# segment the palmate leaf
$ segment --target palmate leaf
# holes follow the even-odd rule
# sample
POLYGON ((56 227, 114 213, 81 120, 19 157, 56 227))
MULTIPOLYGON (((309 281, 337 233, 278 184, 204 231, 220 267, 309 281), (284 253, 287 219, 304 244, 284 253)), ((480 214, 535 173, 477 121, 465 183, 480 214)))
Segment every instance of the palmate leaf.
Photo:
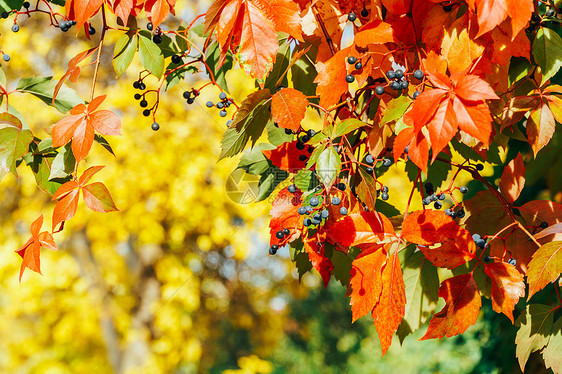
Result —
POLYGON ((525 366, 531 353, 541 349, 547 345, 549 341, 553 323, 553 307, 547 305, 537 304, 527 305, 526 311, 522 312, 515 323, 519 328, 515 338, 516 348, 516 354, 522 371, 524 371, 525 366))
POLYGON ((29 93, 39 98, 48 105, 53 106, 61 113, 65 113, 69 111, 77 105, 83 103, 83 101, 74 90, 63 84, 60 89, 53 104, 53 94, 58 81, 52 80, 52 77, 32 77, 30 78, 24 78, 20 79, 17 86, 17 91, 25 93, 29 93))

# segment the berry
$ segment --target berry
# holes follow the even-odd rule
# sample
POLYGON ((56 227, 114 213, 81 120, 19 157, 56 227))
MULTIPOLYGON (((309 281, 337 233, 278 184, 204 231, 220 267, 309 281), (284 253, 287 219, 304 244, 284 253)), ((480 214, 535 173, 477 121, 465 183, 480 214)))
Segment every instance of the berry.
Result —
POLYGON ((372 165, 374 163, 374 159, 372 155, 371 156, 370 154, 365 157, 365 162, 368 164, 372 165))
POLYGON ((134 95, 134 99, 136 100, 140 100, 142 96, 142 95, 137 93, 137 94, 134 95))
POLYGON ((159 130, 160 126, 157 122, 153 122, 151 126, 152 130, 157 131, 159 130))
POLYGON ((311 206, 316 207, 319 203, 319 199, 315 196, 311 198, 309 202, 311 206))
POLYGON ((399 69, 400 70, 396 70, 395 75, 396 79, 400 79, 404 77, 404 71, 399 69))
POLYGON ((484 165, 482 164, 478 164, 477 163, 476 168, 478 171, 482 171, 484 169, 484 165))
POLYGON ((443 7, 443 10, 446 12, 450 12, 452 10, 453 6, 452 4, 448 5, 447 5, 443 7))
POLYGON ((284 235, 283 231, 279 230, 281 231, 279 231, 276 233, 276 237, 279 239, 283 239, 284 235))
POLYGON ((299 158, 299 160, 304 162, 304 161, 308 160, 307 159, 306 155, 300 155, 299 158))
POLYGON ((492 261, 491 257, 489 256, 485 256, 483 259, 483 261, 487 263, 488 262, 492 261))
POLYGON ((143 108, 148 106, 148 102, 145 100, 141 100, 139 104, 142 108, 143 106, 143 108))
POLYGON ((312 206, 308 205, 305 207, 305 208, 308 213, 311 213, 313 210, 312 206))
POLYGON ((541 18, 537 13, 533 13, 531 17, 531 22, 536 23, 540 22, 541 20, 541 18))
POLYGON ((351 64, 355 64, 357 62, 357 58, 353 56, 349 56, 347 59, 347 63, 351 65, 351 64))
POLYGON ((425 197, 422 201, 422 204, 425 205, 429 205, 431 203, 431 199, 430 201, 429 197, 425 197))
POLYGON ((290 230, 288 228, 284 228, 283 230, 283 234, 286 236, 288 236, 290 234, 290 230))
POLYGON ((415 91, 413 95, 413 99, 415 100, 419 95, 421 92, 419 91, 415 91))
POLYGON ((150 22, 149 22, 146 27, 149 31, 152 31, 153 29, 153 24, 150 22))
POLYGON ((0 15, 0 17, 4 19, 8 18, 9 14, 8 12, 2 12, 0 15))
POLYGON ((546 229, 548 227, 548 223, 546 222, 541 222, 540 225, 541 228, 546 229))
POLYGON ((367 9, 365 7, 360 13, 361 17, 365 18, 368 17, 369 13, 367 9))
POLYGON ((287 135, 291 135, 292 134, 292 130, 290 129, 285 129, 285 132, 287 135))
POLYGON ((356 14, 354 12, 350 12, 348 15, 348 21, 353 22, 356 20, 356 14))
POLYGON ((508 261, 509 264, 515 266, 516 264, 516 260, 512 258, 511 257, 508 261))
POLYGON ((312 154, 314 150, 314 147, 313 146, 309 146, 307 150, 308 153, 312 154))
POLYGON ((395 72, 391 70, 387 71, 386 75, 388 79, 394 79, 396 76, 395 72))
POLYGON ((6 62, 10 61, 10 56, 8 54, 4 54, 3 56, 3 60, 6 62))
POLYGON ((228 97, 227 96, 225 92, 221 92, 219 95, 219 99, 224 100, 228 97))
POLYGON ((172 63, 177 64, 179 64, 182 60, 180 56, 178 55, 172 55, 171 59, 172 63))
POLYGON ((450 209, 445 209, 445 214, 453 218, 455 217, 455 213, 450 209))
POLYGON ((477 246, 483 249, 486 245, 486 241, 483 239, 481 238, 479 239, 475 242, 477 246))
POLYGON ((465 212, 464 209, 462 209, 457 212, 456 213, 456 217, 461 218, 463 218, 465 216, 465 212))
POLYGON ((381 199, 385 201, 389 199, 389 197, 388 193, 382 193, 381 195, 381 199))
POLYGON ((433 201, 437 201, 438 199, 437 195, 435 194, 433 194, 430 196, 430 200, 433 201))
POLYGON ((306 214, 306 208, 301 206, 301 207, 298 208, 298 213, 299 215, 303 215, 306 214))
POLYGON ((301 141, 305 143, 308 142, 310 140, 310 136, 306 135, 304 135, 301 140, 303 140, 301 141))
POLYGON ((222 117, 226 117, 227 113, 227 111, 225 110, 221 110, 219 113, 220 116, 222 117))
POLYGON ((335 205, 339 205, 341 203, 341 199, 339 197, 335 196, 332 199, 332 204, 335 205))
POLYGON ((321 218, 324 219, 328 218, 329 215, 329 211, 325 209, 321 211, 321 218))
POLYGON ((436 201, 434 204, 434 208, 437 209, 441 209, 442 207, 442 205, 440 201, 436 201))
POLYGON ((554 9, 550 8, 552 9, 548 9, 545 14, 547 18, 548 17, 552 17, 556 14, 555 13, 554 9))
POLYGON ((465 186, 461 186, 459 189, 459 191, 463 194, 469 193, 468 192, 468 188, 465 186))
POLYGON ((303 142, 299 141, 296 144, 296 148, 299 150, 303 150, 305 148, 305 144, 303 142))
POLYGON ((426 182, 424 185, 425 190, 430 196, 433 193, 434 189, 434 187, 432 183, 430 182, 426 182))
POLYGON ((306 227, 310 226, 312 224, 312 220, 309 218, 305 218, 303 221, 303 225, 306 227))
POLYGON ((395 81, 393 81, 390 86, 390 88, 396 91, 400 90, 400 88, 401 86, 399 82, 395 81))
POLYGON ((472 235, 473 242, 474 240, 475 242, 480 239, 481 239, 481 236, 478 234, 476 233, 472 235))
POLYGON ((392 161, 390 159, 386 158, 383 160, 383 164, 382 165, 386 167, 389 167, 392 163, 392 161))
POLYGON ((361 62, 357 62, 355 65, 355 69, 358 70, 362 69, 363 66, 361 62))
POLYGON ((407 81, 404 81, 400 82, 400 88, 403 89, 407 89, 409 85, 409 82, 407 81))
POLYGON ((133 86, 135 89, 139 89, 140 87, 140 83, 139 81, 135 81, 133 84, 133 86))
POLYGON ((355 77, 353 75, 349 74, 348 74, 345 79, 347 83, 353 83, 355 81, 355 77))
POLYGON ((310 130, 306 130, 308 131, 306 132, 309 137, 312 138, 316 134, 315 130, 311 129, 308 129, 310 130))
POLYGON ((146 89, 146 85, 144 83, 140 82, 139 84, 139 88, 140 90, 144 90, 146 89))
POLYGON ((194 103, 194 98, 190 98, 186 101, 188 105, 190 105, 194 103))
POLYGON ((388 186, 383 186, 382 190, 384 193, 388 193, 389 191, 389 190, 388 186))
POLYGON ((315 213, 317 214, 314 214, 312 218, 314 222, 315 220, 320 221, 321 219, 321 215, 319 213, 315 213))
POLYGON ((232 122, 232 120, 228 120, 226 124, 227 127, 229 127, 232 122))
POLYGON ((346 187, 347 186, 343 183, 339 183, 337 186, 337 188, 341 191, 345 191, 346 187))
POLYGON ((142 112, 143 116, 148 117, 150 115, 151 111, 148 109, 146 109, 142 112))
POLYGON ((26 0, 23 4, 23 6, 25 9, 29 9, 30 7, 30 3, 27 1, 26 0))
POLYGON ((373 174, 373 168, 368 167, 367 169, 366 167, 366 172, 371 175, 373 174))
POLYGON ((219 101, 216 105, 218 109, 220 109, 224 108, 224 103, 220 102, 219 101))
POLYGON ((152 39, 152 40, 155 44, 159 44, 162 43, 162 36, 160 35, 154 35, 152 39))
POLYGON ((317 225, 321 223, 321 219, 319 215, 315 215, 312 220, 312 223, 315 225, 317 225))
POLYGON ((19 29, 19 25, 15 24, 14 24, 11 29, 13 32, 18 32, 20 28, 19 29))
POLYGON ((211 101, 207 101, 206 104, 207 107, 210 108, 214 106, 214 103, 211 101))
POLYGON ((446 196, 445 194, 440 194, 438 197, 438 199, 442 201, 443 200, 445 200, 446 196))
POLYGON ((348 211, 347 208, 343 207, 341 207, 340 210, 340 214, 343 215, 347 215, 348 211))
POLYGON ((419 80, 423 79, 424 75, 423 71, 419 70, 415 70, 417 71, 414 71, 413 76, 417 79, 419 80))
POLYGON ((183 98, 185 99, 189 99, 191 96, 191 92, 189 91, 184 91, 183 94, 183 98))
POLYGON ((97 32, 96 31, 94 27, 90 25, 88 31, 89 35, 93 35, 97 32))
POLYGON ((375 89, 375 93, 378 95, 382 95, 385 91, 383 86, 377 86, 375 89))
POLYGON ((409 146, 406 146, 404 150, 404 153, 407 154, 408 154, 409 150, 409 146))
POLYGON ((295 185, 289 185, 288 188, 288 192, 293 193, 297 192, 295 191, 297 190, 295 185))

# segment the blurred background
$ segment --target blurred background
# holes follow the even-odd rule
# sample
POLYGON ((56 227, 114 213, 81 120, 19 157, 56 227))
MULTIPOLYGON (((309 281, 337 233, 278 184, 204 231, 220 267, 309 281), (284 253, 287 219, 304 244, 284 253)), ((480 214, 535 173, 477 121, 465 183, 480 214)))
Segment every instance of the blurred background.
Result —
MULTIPOLYGON (((28 239, 30 222, 44 213, 48 228, 54 204, 35 185, 34 176, 26 166, 19 167, 19 178, 9 174, 0 184, 0 287, 0 373, 386 373, 395 369, 405 373, 478 373, 519 372, 515 358, 515 329, 505 316, 495 314, 486 299, 479 321, 463 335, 443 340, 417 341, 426 328, 400 342, 397 338, 383 359, 375 328, 367 317, 353 323, 345 290, 334 278, 325 290, 317 273, 309 272, 300 280, 285 248, 276 256, 268 256, 268 216, 270 201, 243 205, 235 203, 225 193, 225 183, 238 160, 217 161, 226 121, 204 106, 207 99, 216 101, 219 90, 207 88, 192 106, 186 104, 181 92, 204 85, 206 76, 199 74, 189 78, 162 96, 157 119, 162 128, 157 132, 150 130, 151 119, 142 117, 132 84, 141 68, 137 57, 128 72, 117 81, 111 63, 114 44, 120 33, 110 33, 97 92, 109 94, 103 108, 115 111, 122 118, 122 137, 109 137, 115 157, 96 143, 85 166, 108 165, 96 178, 106 184, 121 212, 106 214, 90 212, 81 202, 77 215, 55 237, 60 251, 41 250, 42 276, 28 270, 18 284, 20 258, 14 251, 28 239)), ((12 89, 18 78, 37 74, 61 77, 71 57, 95 44, 48 26, 45 16, 19 20, 21 31, 10 33, 11 22, 1 23, 1 48, 11 55, 11 61, 2 65, 12 89)), ((21 112, 35 135, 41 137, 62 115, 31 96, 12 95, 9 102, 21 112)), ((403 166, 392 166, 385 183, 392 187, 391 203, 403 207, 407 199, 403 166)), ((231 96, 239 101, 252 91, 253 83, 239 70, 227 74, 231 96)), ((206 10, 207 1, 178 3, 178 15, 187 21, 206 10)), ((92 72, 85 68, 78 84, 70 84, 82 96, 87 97, 92 72)), ((313 114, 309 115, 310 127, 319 126, 313 114)), ((501 175, 501 171, 487 167, 488 175, 501 175)), ((100 23, 96 17, 92 25, 99 29, 100 23)), ((177 26, 177 20, 170 20, 170 27, 177 26)), ((146 84, 154 89, 154 80, 146 84)))

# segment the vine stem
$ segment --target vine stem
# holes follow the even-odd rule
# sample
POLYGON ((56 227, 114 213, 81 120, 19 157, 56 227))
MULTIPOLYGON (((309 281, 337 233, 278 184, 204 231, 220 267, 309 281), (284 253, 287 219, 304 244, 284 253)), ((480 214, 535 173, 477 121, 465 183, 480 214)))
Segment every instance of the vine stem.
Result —
POLYGON ((101 55, 105 34, 108 28, 107 25, 105 10, 105 4, 102 4, 101 11, 102 15, 103 25, 100 38, 100 42, 98 48, 98 52, 95 64, 93 79, 91 91, 90 96, 90 101, 92 101, 94 97, 95 89, 95 85, 96 85, 99 68, 101 61, 101 55))

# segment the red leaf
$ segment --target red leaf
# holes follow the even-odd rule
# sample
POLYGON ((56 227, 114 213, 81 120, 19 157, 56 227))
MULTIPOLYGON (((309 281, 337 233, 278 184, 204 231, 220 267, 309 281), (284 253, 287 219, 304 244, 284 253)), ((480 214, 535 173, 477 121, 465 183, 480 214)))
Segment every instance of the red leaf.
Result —
POLYGON ((469 6, 472 12, 477 14, 477 16, 479 27, 478 37, 490 31, 505 20, 507 16, 507 6, 505 0, 468 0, 469 6))
POLYGON ((309 103, 307 97, 301 92, 292 88, 284 88, 272 96, 272 101, 271 105, 273 121, 277 123, 281 127, 296 132, 300 129, 300 125, 305 116, 306 109, 309 103))
POLYGON ((364 250, 353 260, 349 285, 351 290, 351 298, 350 302, 352 313, 352 323, 361 317, 366 315, 372 311, 378 300, 383 287, 382 280, 382 269, 387 257, 386 252, 381 244, 376 244, 368 249, 364 250))
POLYGON ((270 245, 277 244, 283 245, 296 239, 299 237, 303 227, 302 218, 298 213, 298 208, 302 203, 302 192, 298 189, 294 194, 289 192, 287 188, 283 188, 278 194, 272 204, 272 208, 270 212, 271 218, 269 226, 271 236, 270 245), (285 228, 290 230, 291 234, 280 240, 275 236, 276 232, 284 229, 285 228))
POLYGON ((327 108, 339 102, 341 95, 348 91, 348 84, 345 79, 347 74, 346 56, 350 53, 350 47, 338 51, 334 56, 324 63, 319 62, 317 65, 318 74, 314 82, 318 84, 316 93, 320 96, 320 107, 327 108))
POLYGON ((562 241, 553 241, 545 244, 541 247, 533 254, 532 259, 529 263, 527 273, 527 279, 529 286, 529 291, 528 300, 537 292, 543 288, 549 283, 554 281, 559 277, 562 272, 562 241))
POLYGON ((440 89, 431 89, 422 92, 413 103, 410 116, 415 120, 416 129, 420 129, 424 125, 428 124, 431 119, 434 115, 441 102, 445 97, 447 91, 440 89))
POLYGON ((534 0, 505 0, 506 4, 507 12, 511 19, 512 31, 513 38, 521 32, 527 25, 531 17, 534 10, 534 0))
POLYGON ((308 253, 310 262, 311 262, 313 267, 319 272, 323 280, 324 286, 327 287, 331 277, 331 273, 333 269, 333 265, 330 259, 325 256, 324 251, 324 244, 316 241, 315 237, 304 240, 304 250, 308 253))
POLYGON ((105 0, 71 0, 66 2, 65 7, 68 18, 76 21, 77 25, 77 30, 79 30, 86 21, 91 17, 98 12, 104 1, 105 0))
POLYGON ((387 235, 394 235, 394 230, 391 222, 382 213, 360 211, 349 214, 332 225, 325 228, 327 233, 328 238, 332 242, 346 247, 355 246, 362 244, 376 243, 383 240, 387 235))
POLYGON ((154 26, 155 27, 159 26, 163 20, 167 17, 169 13, 175 14, 174 9, 175 1, 169 2, 166 0, 147 0, 144 5, 145 12, 146 12, 154 26))
POLYGON ((493 310, 499 313, 503 313, 514 323, 513 312, 514 308, 520 297, 525 296, 525 285, 523 281, 523 277, 519 271, 513 265, 503 262, 494 262, 485 265, 485 271, 492 281, 491 293, 493 310))
POLYGON ((302 169, 306 166, 306 162, 299 159, 299 155, 304 155, 309 156, 309 154, 306 147, 302 150, 297 149, 296 145, 298 141, 296 141, 283 143, 273 150, 263 150, 262 152, 266 158, 267 158, 276 166, 283 170, 293 173, 295 173, 302 169))
POLYGON ((57 249, 52 236, 49 232, 45 231, 40 233, 40 230, 43 223, 43 214, 31 224, 31 238, 21 247, 16 251, 22 258, 22 263, 20 269, 19 280, 20 282, 25 269, 28 268, 40 274, 41 274, 40 265, 40 247, 47 247, 55 250, 57 249))
POLYGON ((114 0, 112 4, 112 8, 115 15, 125 22, 127 21, 133 9, 134 5, 134 0, 114 0))
POLYGON ((110 193, 104 184, 100 182, 96 182, 86 186, 82 188, 84 201, 87 206, 92 210, 98 212, 106 212, 117 211, 119 210, 113 201, 110 193))
POLYGON ((442 245, 438 248, 418 247, 423 253, 425 257, 429 260, 436 266, 451 269, 458 267, 475 258, 476 247, 475 243, 470 234, 467 230, 460 228, 460 232, 458 237, 444 241, 442 245))
POLYGON ((372 312, 374 322, 380 341, 383 355, 386 353, 392 342, 392 337, 398 328, 405 313, 405 306, 406 302, 405 287, 399 260, 396 252, 387 259, 383 269, 381 278, 382 290, 378 301, 372 312))
POLYGON ((254 0, 254 2, 259 9, 274 23, 276 31, 280 32, 284 32, 296 39, 300 41, 304 41, 302 37, 302 31, 300 23, 301 19, 298 6, 295 2, 288 0, 254 0))
POLYGON ((443 212, 434 210, 419 210, 408 215, 404 221, 402 227, 402 237, 410 242, 421 245, 431 245, 437 243, 442 243, 448 239, 453 240, 463 233, 464 230, 459 225, 443 212))
POLYGON ((473 75, 456 74, 450 78, 456 82, 454 91, 462 100, 472 101, 495 100, 500 98, 495 93, 488 83, 477 76, 473 75))
POLYGON ((434 315, 431 320, 427 332, 420 340, 449 337, 465 332, 468 328, 476 322, 481 305, 481 300, 478 288, 472 274, 463 274, 443 281, 437 294, 444 299, 446 303, 442 310, 434 315))
POLYGON ((505 197, 512 203, 518 198, 525 184, 525 168, 520 152, 516 158, 511 161, 504 170, 500 182, 500 190, 505 197))
POLYGON ((52 226, 54 231, 58 224, 71 218, 75 215, 77 209, 79 197, 79 189, 74 189, 69 193, 64 196, 58 200, 53 213, 53 221, 52 226))

